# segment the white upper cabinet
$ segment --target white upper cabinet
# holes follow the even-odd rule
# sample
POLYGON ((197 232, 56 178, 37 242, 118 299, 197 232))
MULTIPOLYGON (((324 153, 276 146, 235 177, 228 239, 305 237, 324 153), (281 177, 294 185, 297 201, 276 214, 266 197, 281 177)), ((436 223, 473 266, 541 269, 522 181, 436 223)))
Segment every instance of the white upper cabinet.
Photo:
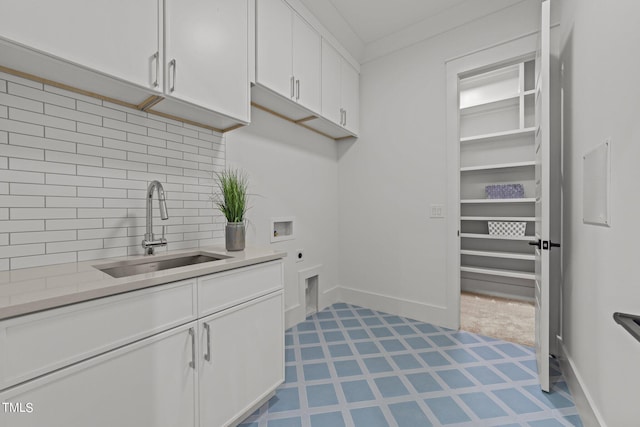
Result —
POLYGON ((293 14, 293 74, 295 81, 295 98, 297 102, 315 112, 320 112, 321 108, 321 104, 320 100, 321 94, 321 36, 301 18, 297 14, 293 14))
POLYGON ((320 84, 321 56, 320 52, 321 40, 320 35, 282 0, 260 0, 257 4, 257 41, 256 46, 257 52, 256 79, 257 83, 284 97, 290 99, 314 112, 320 112, 320 84))
POLYGON ((277 93, 288 98, 294 98, 294 84, 292 72, 293 67, 292 48, 292 38, 293 34, 292 21, 292 12, 286 3, 281 0, 259 0, 257 4, 257 35, 256 48, 257 52, 256 75, 257 82, 277 93))
POLYGON ((326 118, 337 124, 341 124, 342 120, 341 78, 342 71, 342 57, 327 41, 323 40, 322 43, 322 115, 326 118))
POLYGON ((359 73, 343 58, 341 70, 341 96, 343 112, 343 120, 342 125, 348 130, 354 134, 359 134, 359 73))
POLYGON ((358 135, 359 127, 359 74, 327 41, 322 40, 322 115, 327 119, 341 126, 354 135, 358 135))
POLYGON ((159 66, 161 7, 158 0, 139 0, 135 1, 123 0, 99 1, 73 0, 39 1, 13 0, 3 0, 0 4, 0 36, 7 39, 126 81, 145 87, 161 90, 160 84, 154 88, 154 82, 161 82, 161 77, 155 71, 162 72, 159 66))
MULTIPOLYGON (((246 0, 165 0, 165 93, 169 96, 245 121, 249 122, 248 44, 248 6, 246 0)), ((164 111, 161 103, 154 110, 164 111)))

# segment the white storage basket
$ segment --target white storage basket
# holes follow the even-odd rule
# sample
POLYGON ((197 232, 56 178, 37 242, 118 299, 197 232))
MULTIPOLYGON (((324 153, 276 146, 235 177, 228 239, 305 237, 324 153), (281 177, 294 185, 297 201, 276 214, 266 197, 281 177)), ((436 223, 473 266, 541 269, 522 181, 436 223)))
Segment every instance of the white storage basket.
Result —
POLYGON ((488 221, 488 225, 489 235, 500 236, 524 236, 526 228, 526 222, 516 221, 506 222, 508 221, 488 221))

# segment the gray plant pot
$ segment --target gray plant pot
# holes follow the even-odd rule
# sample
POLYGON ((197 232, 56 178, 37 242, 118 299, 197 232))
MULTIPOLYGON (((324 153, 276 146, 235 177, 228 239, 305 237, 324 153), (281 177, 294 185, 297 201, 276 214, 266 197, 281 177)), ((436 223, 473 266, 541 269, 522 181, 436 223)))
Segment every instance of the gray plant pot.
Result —
POLYGON ((245 226, 244 222, 228 222, 225 229, 225 233, 226 251, 241 251, 245 249, 245 226))

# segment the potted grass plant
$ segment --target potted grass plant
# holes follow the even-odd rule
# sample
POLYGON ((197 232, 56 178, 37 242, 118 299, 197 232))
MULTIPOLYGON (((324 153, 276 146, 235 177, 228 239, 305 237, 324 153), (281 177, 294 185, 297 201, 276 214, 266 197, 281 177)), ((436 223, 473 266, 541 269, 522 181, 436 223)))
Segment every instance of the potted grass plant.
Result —
POLYGON ((211 197, 218 208, 226 218, 227 222, 225 230, 225 241, 227 251, 242 251, 245 247, 245 214, 248 208, 247 203, 247 199, 248 181, 245 173, 238 169, 227 169, 217 174, 217 180, 218 192, 211 197))

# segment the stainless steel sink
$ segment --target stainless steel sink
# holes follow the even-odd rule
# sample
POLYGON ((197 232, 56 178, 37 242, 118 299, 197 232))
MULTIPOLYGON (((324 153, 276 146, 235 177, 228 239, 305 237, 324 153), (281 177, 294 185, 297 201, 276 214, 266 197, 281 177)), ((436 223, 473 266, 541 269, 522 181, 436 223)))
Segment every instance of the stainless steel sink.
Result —
POLYGON ((181 267, 226 259, 231 257, 224 255, 198 252, 196 253, 182 254, 173 256, 146 258, 94 266, 97 269, 115 278, 119 278, 124 277, 181 267))

